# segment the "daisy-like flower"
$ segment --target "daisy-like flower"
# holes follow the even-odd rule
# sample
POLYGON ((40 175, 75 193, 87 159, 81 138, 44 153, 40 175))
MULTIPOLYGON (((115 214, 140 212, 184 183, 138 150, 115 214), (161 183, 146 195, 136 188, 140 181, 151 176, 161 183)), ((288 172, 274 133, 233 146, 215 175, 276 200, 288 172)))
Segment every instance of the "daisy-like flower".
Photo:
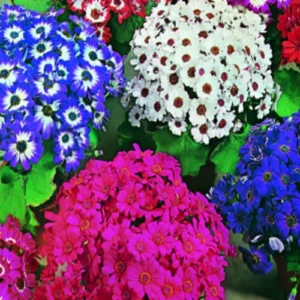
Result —
MULTIPOLYGON (((38 162, 43 153, 44 149, 41 142, 41 138, 39 134, 26 126, 21 126, 20 122, 10 126, 10 133, 8 137, 4 140, 2 142, 0 147, 5 151, 4 158, 5 160, 10 162, 10 164, 15 168, 20 161, 22 167, 26 170, 30 169, 30 164, 33 163, 34 164, 38 162)), ((29 123, 30 119, 24 121, 29 123)))
POLYGON ((60 115, 64 126, 72 128, 76 128, 80 127, 88 122, 88 114, 85 110, 81 109, 80 108, 76 102, 71 100, 67 104, 63 104, 60 109, 60 115))
POLYGON ((37 21, 36 23, 29 31, 30 36, 35 40, 45 39, 46 38, 51 34, 53 29, 53 24, 52 26, 51 22, 44 20, 39 20, 41 21, 37 21))
POLYGON ((109 57, 110 59, 110 53, 109 49, 105 47, 101 48, 99 48, 93 45, 87 44, 86 44, 84 48, 83 55, 84 60, 88 62, 91 66, 100 66, 102 65, 101 60, 105 60, 106 61, 109 57))
POLYGON ((23 77, 19 78, 21 74, 20 70, 19 72, 18 72, 15 67, 15 64, 10 61, 9 60, 6 56, 1 56, 0 69, 0 84, 7 85, 5 86, 10 87, 18 80, 16 79, 23 79, 21 78, 23 77))
MULTIPOLYGON (((141 118, 134 118, 134 113, 140 110, 139 116, 151 122, 169 123, 169 127, 172 133, 179 135, 188 127, 196 141, 208 144, 210 139, 216 137, 221 138, 236 129, 237 117, 253 100, 259 116, 262 114, 257 104, 265 100, 275 102, 273 95, 275 88, 271 73, 271 55, 270 46, 265 44, 263 34, 265 30, 265 23, 254 13, 237 7, 233 7, 224 0, 214 0, 207 3, 203 1, 191 0, 187 2, 180 1, 174 4, 159 3, 152 11, 141 30, 136 31, 131 43, 133 58, 130 62, 133 66, 136 74, 127 86, 127 92, 122 101, 124 105, 132 107, 129 118, 132 125, 139 126, 141 118)), ((273 105, 266 105, 265 115, 271 111, 273 105)))
POLYGON ((51 41, 47 41, 39 40, 39 42, 33 45, 30 51, 30 55, 35 59, 37 59, 43 56, 47 53, 48 53, 53 49, 53 45, 51 41))
POLYGON ((63 94, 67 92, 67 89, 65 85, 55 81, 52 75, 51 76, 45 77, 41 77, 37 80, 35 81, 35 85, 38 93, 43 97, 46 99, 62 98, 63 94))
POLYGON ((14 44, 18 44, 22 41, 24 40, 24 31, 21 26, 13 25, 12 26, 5 28, 3 33, 4 39, 5 39, 7 43, 14 44))
POLYGON ((68 150, 73 149, 78 146, 77 145, 75 134, 73 133, 71 129, 69 129, 59 128, 59 133, 55 139, 57 149, 62 150, 68 150))
POLYGON ((93 23, 106 23, 110 17, 109 10, 104 7, 100 1, 96 0, 94 0, 87 2, 85 9, 85 18, 93 23))
POLYGON ((132 126, 139 127, 140 127, 140 123, 141 121, 144 117, 144 113, 143 109, 137 106, 136 106, 132 108, 129 113, 129 121, 131 122, 132 126))

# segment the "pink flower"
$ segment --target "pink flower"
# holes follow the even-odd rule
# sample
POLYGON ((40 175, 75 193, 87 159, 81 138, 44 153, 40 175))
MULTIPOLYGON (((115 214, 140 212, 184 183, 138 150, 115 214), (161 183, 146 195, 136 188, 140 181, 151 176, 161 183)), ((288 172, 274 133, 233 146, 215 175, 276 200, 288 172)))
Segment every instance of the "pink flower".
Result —
POLYGON ((161 287, 161 291, 165 298, 165 299, 172 300, 184 299, 184 295, 180 278, 175 276, 173 278, 170 273, 167 273, 164 279, 164 282, 161 287))
POLYGON ((95 177, 93 183, 93 187, 95 195, 100 201, 107 200, 109 196, 114 196, 115 194, 116 183, 116 179, 115 175, 111 174, 104 173, 99 176, 95 177))
POLYGON ((198 292, 199 284, 199 279, 195 270, 192 267, 188 267, 184 269, 178 268, 176 275, 180 278, 184 295, 184 299, 189 300, 193 300, 198 298, 199 296, 199 290, 198 292))
POLYGON ((220 284, 220 280, 217 276, 213 275, 214 276, 210 276, 206 282, 205 287, 205 292, 206 298, 204 299, 210 300, 223 299, 221 300, 225 299, 225 296, 224 289, 220 284))
POLYGON ((24 274, 24 276, 20 277, 16 280, 16 282, 12 287, 11 292, 14 297, 14 299, 27 300, 32 298, 33 292, 32 292, 34 287, 35 288, 37 284, 36 280, 35 279, 35 275, 33 274, 24 274))
POLYGON ((19 257, 14 253, 9 251, 7 248, 2 248, 4 249, 0 249, 0 279, 1 279, 10 284, 13 284, 20 275, 21 261, 19 257))
POLYGON ((171 229, 169 224, 162 222, 150 222, 149 224, 148 222, 147 230, 143 233, 151 239, 156 247, 156 258, 159 254, 162 256, 166 256, 164 255, 169 254, 172 252, 174 243, 174 237, 171 236, 171 229))
POLYGON ((137 296, 137 295, 132 288, 129 287, 126 281, 122 281, 119 283, 114 284, 112 298, 112 300, 140 300, 141 298, 137 296))
POLYGON ((127 277, 128 282, 128 286, 134 290, 141 299, 147 295, 150 299, 152 298, 161 299, 161 291, 160 287, 164 280, 165 272, 161 268, 157 262, 158 261, 151 259, 153 260, 143 261, 139 263, 132 263, 128 266, 127 277))
POLYGON ((79 229, 72 227, 70 227, 65 230, 58 236, 56 236, 55 240, 55 244, 54 255, 58 263, 64 264, 65 262, 70 263, 77 258, 78 254, 81 254, 83 251, 81 244, 82 244, 80 236, 80 230, 77 230, 79 229))
POLYGON ((137 235, 132 235, 132 236, 128 241, 128 249, 129 253, 131 253, 137 261, 145 260, 149 259, 153 257, 153 254, 155 254, 157 250, 155 249, 157 248, 154 244, 146 235, 140 234, 135 234, 137 235))

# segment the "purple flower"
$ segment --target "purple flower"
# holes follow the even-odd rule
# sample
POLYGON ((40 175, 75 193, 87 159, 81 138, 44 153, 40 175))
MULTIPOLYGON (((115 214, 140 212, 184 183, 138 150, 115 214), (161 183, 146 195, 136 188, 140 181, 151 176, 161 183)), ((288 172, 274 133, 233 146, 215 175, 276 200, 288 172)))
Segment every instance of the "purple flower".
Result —
POLYGON ((244 204, 238 203, 234 203, 233 205, 233 209, 228 214, 228 220, 229 226, 233 231, 237 233, 241 233, 245 230, 247 230, 250 228, 252 217, 251 212, 244 204))

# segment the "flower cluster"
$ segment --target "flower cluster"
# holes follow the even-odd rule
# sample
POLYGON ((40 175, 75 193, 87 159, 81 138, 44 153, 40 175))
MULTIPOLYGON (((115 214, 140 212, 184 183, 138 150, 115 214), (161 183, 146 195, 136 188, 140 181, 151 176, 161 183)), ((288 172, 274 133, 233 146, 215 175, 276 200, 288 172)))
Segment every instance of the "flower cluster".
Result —
POLYGON ((300 132, 300 112, 299 112, 286 120, 280 125, 271 120, 267 120, 251 129, 244 146, 240 150, 240 160, 236 167, 237 178, 229 174, 217 183, 210 196, 213 202, 217 204, 219 210, 232 230, 237 233, 245 233, 251 247, 251 251, 241 248, 244 254, 246 262, 255 273, 266 273, 271 269, 272 265, 269 260, 269 254, 275 254, 290 248, 292 240, 298 246, 300 242, 300 194, 299 190, 300 172, 299 140, 300 132))
POLYGON ((101 130, 109 113, 105 108, 104 102, 106 93, 116 95, 125 87, 125 80, 123 76, 123 58, 102 42, 98 40, 93 28, 88 23, 77 18, 72 18, 73 24, 72 29, 69 23, 57 23, 56 16, 60 13, 51 11, 43 15, 18 7, 6 6, 0 12, 0 22, 1 26, 0 37, 0 142, 0 150, 5 151, 4 159, 15 166, 20 162, 24 169, 28 170, 31 163, 37 163, 43 152, 43 140, 54 139, 55 163, 66 163, 66 171, 74 169, 78 166, 80 159, 84 158, 84 151, 89 145, 88 135, 91 127, 101 130))
POLYGON ((280 32, 281 30, 282 37, 284 40, 282 44, 283 48, 282 51, 282 55, 283 59, 287 62, 294 62, 298 64, 300 63, 300 48, 299 50, 300 44, 300 6, 297 0, 293 0, 283 13, 285 14, 278 16, 278 22, 277 27, 280 32))
POLYGON ((191 126, 191 133, 196 142, 208 144, 210 139, 215 137, 220 138, 229 134, 231 129, 240 129, 241 122, 237 119, 237 113, 242 113, 246 104, 257 109, 259 119, 268 114, 272 106, 272 100, 271 96, 274 90, 274 84, 270 69, 272 52, 270 46, 266 44, 262 35, 265 30, 265 26, 259 16, 243 8, 231 7, 223 0, 208 1, 204 0, 192 0, 187 3, 180 1, 174 5, 165 5, 159 4, 146 19, 143 29, 136 31, 132 44, 133 53, 136 58, 130 61, 138 73, 128 85, 127 93, 122 100, 123 106, 128 106, 133 98, 133 106, 129 113, 129 118, 133 126, 140 126, 140 121, 144 119, 154 122, 168 123, 169 127, 173 134, 180 135, 191 126))
POLYGON ((36 251, 36 246, 35 242, 29 233, 24 234, 20 231, 21 225, 18 220, 10 216, 9 216, 5 224, 0 226, 0 299, 8 299, 6 300, 14 299, 27 300, 32 299, 33 294, 33 290, 36 286, 35 271, 37 270, 36 251))
POLYGON ((271 12, 270 8, 276 5, 278 9, 284 9, 288 6, 291 1, 292 0, 262 0, 258 1, 252 0, 228 0, 228 3, 234 6, 242 6, 247 8, 256 13, 260 13, 264 14, 268 16, 271 16, 271 12))
POLYGON ((148 4, 149 0, 110 0, 106 1, 100 0, 67 0, 70 9, 75 12, 84 13, 84 18, 93 24, 97 31, 101 39, 108 42, 111 37, 110 29, 107 23, 111 18, 111 14, 117 14, 119 23, 121 23, 126 19, 133 15, 137 15, 144 18, 146 15, 146 7, 148 4))
POLYGON ((45 217, 52 222, 45 225, 46 230, 42 238, 47 242, 41 248, 41 254, 47 258, 47 265, 41 275, 43 285, 36 290, 36 299, 61 299, 67 296, 72 300, 72 293, 76 293, 77 299, 99 299, 98 295, 102 295, 100 299, 197 299, 204 294, 206 299, 224 299, 224 290, 220 284, 224 279, 224 268, 227 264, 224 255, 234 255, 236 250, 229 245, 229 233, 214 208, 203 195, 190 193, 180 176, 181 170, 176 160, 168 155, 160 153, 153 155, 152 150, 143 152, 135 145, 135 151, 120 152, 112 162, 92 160, 78 175, 63 185, 57 197, 58 213, 46 212, 45 217), (59 269, 61 276, 54 276, 59 269))

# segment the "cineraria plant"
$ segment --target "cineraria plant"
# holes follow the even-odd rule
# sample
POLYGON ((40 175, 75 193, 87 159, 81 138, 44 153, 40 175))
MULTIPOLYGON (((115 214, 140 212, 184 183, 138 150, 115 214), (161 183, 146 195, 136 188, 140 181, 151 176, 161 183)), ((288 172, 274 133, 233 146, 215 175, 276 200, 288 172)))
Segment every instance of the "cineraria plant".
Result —
POLYGON ((0 225, 0 299, 10 300, 15 299, 30 300, 33 296, 33 289, 37 286, 35 275, 38 264, 36 260, 36 243, 28 232, 25 234, 21 232, 21 226, 18 220, 10 216, 9 215, 4 225, 0 225))
POLYGON ((130 123, 134 126, 140 126, 143 120, 164 124, 168 124, 170 131, 175 135, 182 135, 185 131, 190 131, 195 141, 201 143, 208 144, 212 138, 221 138, 241 129, 245 120, 241 116, 245 109, 255 110, 258 118, 263 118, 273 109, 274 84, 270 68, 272 53, 270 46, 266 44, 263 34, 266 29, 266 25, 259 15, 240 7, 231 7, 225 0, 206 1, 192 0, 187 3, 180 1, 174 5, 159 4, 147 18, 143 28, 136 31, 132 43, 132 50, 135 57, 131 62, 137 74, 128 85, 127 93, 122 100, 123 105, 130 107, 129 117, 130 123))
MULTIPOLYGON (((139 16, 143 18, 146 16, 146 8, 150 1, 148 0, 110 0, 106 1, 100 0, 66 0, 68 7, 73 11, 82 14, 84 14, 84 18, 93 24, 97 31, 101 39, 107 42, 109 41, 112 35, 108 24, 111 19, 112 15, 116 15, 119 23, 121 24, 131 16, 139 16)), ((126 35, 128 34, 125 30, 122 34, 126 35)), ((63 0, 57 0, 58 2, 63 0)), ((168 1, 170 0, 163 0, 168 1)))
POLYGON ((70 23, 59 23, 55 18, 62 12, 53 10, 43 15, 18 7, 6 6, 0 10, 0 49, 0 150, 4 150, 4 160, 8 162, 15 168, 20 162, 25 171, 39 161, 44 151, 43 142, 49 139, 53 141, 54 162, 58 164, 65 164, 66 171, 75 170, 79 165, 80 160, 85 157, 85 150, 90 146, 89 135, 92 129, 105 129, 105 122, 109 115, 109 111, 104 107, 105 96, 109 94, 115 96, 120 93, 125 84, 125 80, 123 76, 123 58, 98 39, 92 25, 76 17, 71 18, 70 23))
POLYGON ((160 153, 154 154, 149 150, 142 152, 136 144, 134 151, 118 153, 114 160, 110 162, 91 160, 79 174, 63 185, 57 197, 58 213, 46 212, 45 216, 50 222, 46 224, 43 236, 45 244, 41 246, 40 252, 47 260, 47 265, 41 274, 42 285, 36 289, 35 299, 59 299, 76 294, 77 299, 102 299, 198 299, 203 296, 207 299, 224 299, 224 290, 221 284, 225 276, 223 268, 227 265, 225 255, 235 255, 235 249, 229 245, 229 235, 214 207, 201 193, 192 194, 180 177, 181 168, 173 157, 160 153))
POLYGON ((217 205, 218 209, 231 230, 236 233, 243 233, 245 240, 250 244, 250 250, 240 247, 245 262, 254 273, 266 275, 271 269, 270 255, 282 255, 286 259, 288 271, 295 271, 300 274, 299 248, 300 244, 300 193, 299 188, 300 176, 299 138, 300 134, 300 112, 290 117, 285 119, 283 123, 279 124, 269 119, 256 126, 252 127, 244 145, 240 150, 240 160, 236 167, 236 176, 228 175, 219 181, 210 194, 211 201, 217 205))

